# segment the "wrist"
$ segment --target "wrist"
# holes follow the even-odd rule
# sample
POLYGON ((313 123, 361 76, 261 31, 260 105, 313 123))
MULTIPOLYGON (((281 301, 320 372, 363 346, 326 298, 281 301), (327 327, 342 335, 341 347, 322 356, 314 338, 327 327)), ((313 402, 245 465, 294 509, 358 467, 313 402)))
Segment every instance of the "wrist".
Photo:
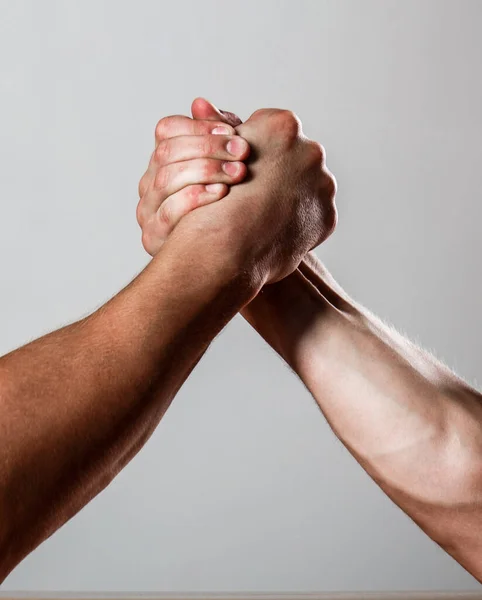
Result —
POLYGON ((320 317, 325 319, 324 300, 297 268, 292 274, 277 282, 265 285, 257 295, 241 312, 243 316, 254 328, 284 359, 293 369, 297 371, 300 355, 312 328, 320 317))
POLYGON ((159 268, 164 269, 168 268, 175 271, 175 275, 185 287, 186 294, 189 295, 189 290, 194 284, 224 290, 229 289, 234 298, 239 297, 240 304, 236 312, 253 299, 262 287, 264 282, 258 270, 250 266, 248 262, 233 242, 233 238, 225 228, 205 219, 190 219, 191 212, 181 220, 162 247, 153 262, 159 261, 159 268))
POLYGON ((266 280, 266 275, 253 258, 250 251, 243 242, 234 224, 228 219, 220 218, 207 210, 211 206, 207 206, 193 211, 184 217, 178 224, 164 245, 163 250, 169 248, 176 253, 180 253, 188 259, 189 255, 196 256, 202 269, 216 274, 225 281, 230 282, 252 298, 260 291, 266 280))
POLYGON ((364 318, 357 306, 335 282, 332 286, 332 279, 320 261, 317 266, 308 256, 293 273, 276 283, 265 285, 255 298, 241 311, 242 315, 260 334, 288 363, 301 376, 310 366, 314 352, 322 354, 325 348, 331 347, 339 337, 352 327, 359 329, 364 327, 364 318), (320 344, 318 340, 326 338, 326 343, 320 344))

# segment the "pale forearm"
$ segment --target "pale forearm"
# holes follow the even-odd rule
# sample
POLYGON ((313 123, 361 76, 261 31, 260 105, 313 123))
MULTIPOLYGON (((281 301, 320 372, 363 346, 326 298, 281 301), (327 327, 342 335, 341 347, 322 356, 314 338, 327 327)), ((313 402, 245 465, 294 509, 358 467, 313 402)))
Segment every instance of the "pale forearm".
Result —
POLYGON ((432 537, 478 577, 482 577, 482 540, 482 404, 480 395, 428 354, 419 349, 348 298, 320 265, 311 260, 283 282, 265 288, 245 310, 245 315, 296 371, 313 395, 336 434, 383 490, 432 537))
POLYGON ((151 434, 177 391, 214 337, 226 323, 255 293, 248 278, 240 277, 235 265, 226 260, 227 254, 195 232, 189 239, 178 234, 133 282, 91 316, 22 347, 0 359, 0 438, 0 579, 4 578, 19 561, 105 487, 142 446, 151 434))

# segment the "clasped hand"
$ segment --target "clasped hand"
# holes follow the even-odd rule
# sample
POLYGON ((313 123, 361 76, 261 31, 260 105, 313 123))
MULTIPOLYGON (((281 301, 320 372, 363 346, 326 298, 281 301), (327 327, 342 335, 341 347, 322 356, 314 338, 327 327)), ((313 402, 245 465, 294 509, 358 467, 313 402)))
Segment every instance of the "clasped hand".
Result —
POLYGON ((264 283, 276 282, 295 270, 307 252, 323 242, 334 230, 337 220, 335 202, 336 180, 326 166, 324 147, 304 136, 300 120, 292 111, 273 109, 259 109, 244 123, 232 113, 224 113, 202 98, 197 98, 192 105, 193 118, 182 116, 172 116, 161 119, 155 129, 156 146, 146 171, 140 180, 137 219, 142 231, 142 242, 145 249, 152 256, 156 255, 170 234, 183 222, 195 222, 197 226, 224 231, 229 248, 240 260, 240 267, 256 275, 264 283))

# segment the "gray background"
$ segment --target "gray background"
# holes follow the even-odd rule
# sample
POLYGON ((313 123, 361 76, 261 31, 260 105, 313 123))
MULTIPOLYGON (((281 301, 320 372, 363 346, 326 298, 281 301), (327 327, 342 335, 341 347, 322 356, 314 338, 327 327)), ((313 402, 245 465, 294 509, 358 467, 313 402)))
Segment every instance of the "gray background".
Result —
MULTIPOLYGON (((261 1, 232 3, 211 1, 12 1, 0 2, 1 124, 0 150, 1 354, 88 313, 126 284, 147 262, 135 217, 137 185, 152 149, 154 125, 163 115, 188 112, 192 98, 201 94, 244 118, 261 106, 293 108, 302 118, 305 133, 326 145, 329 165, 338 178, 340 223, 337 232, 318 252, 338 279, 353 296, 438 355, 475 385, 482 368, 480 189, 482 122, 481 111, 482 1, 261 1)), ((380 492, 334 437, 305 388, 239 317, 221 334, 179 394, 153 438, 110 487, 20 565, 5 582, 3 590, 317 591, 325 590, 480 589, 479 585, 427 537, 380 492)))

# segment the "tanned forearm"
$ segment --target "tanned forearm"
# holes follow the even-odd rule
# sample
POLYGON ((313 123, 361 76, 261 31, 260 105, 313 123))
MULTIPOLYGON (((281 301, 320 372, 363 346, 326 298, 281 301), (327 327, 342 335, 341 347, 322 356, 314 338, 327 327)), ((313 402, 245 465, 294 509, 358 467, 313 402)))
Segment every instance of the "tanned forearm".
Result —
POLYGON ((348 297, 317 259, 310 254, 294 274, 280 282, 264 287, 252 303, 243 310, 244 315, 297 373, 311 392, 335 433, 380 487, 432 538, 478 579, 482 581, 482 399, 480 394, 458 378, 445 366, 394 331, 348 297))
POLYGON ((243 274, 221 236, 179 227, 144 271, 114 298, 90 316, 41 338, 0 358, 0 581, 4 579, 20 560, 77 512, 108 484, 149 438, 176 393, 217 333, 258 291, 251 277, 243 274))

